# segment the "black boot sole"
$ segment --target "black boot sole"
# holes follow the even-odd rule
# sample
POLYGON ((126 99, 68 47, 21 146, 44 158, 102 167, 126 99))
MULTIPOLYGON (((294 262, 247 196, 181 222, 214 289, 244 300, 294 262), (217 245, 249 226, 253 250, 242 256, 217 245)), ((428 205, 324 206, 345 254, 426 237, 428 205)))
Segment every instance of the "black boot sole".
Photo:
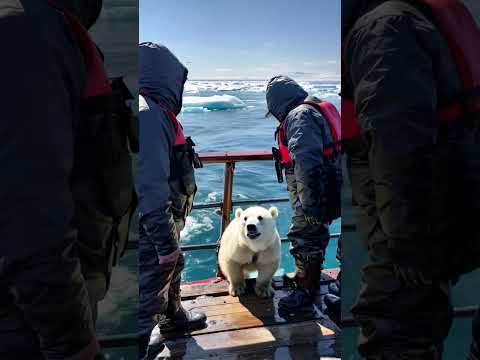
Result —
POLYGON ((310 313, 314 310, 314 306, 313 302, 308 303, 298 307, 289 307, 279 302, 278 305, 278 309, 279 313, 282 312, 301 313, 310 313))
POLYGON ((164 333, 169 333, 183 331, 192 331, 201 329, 206 327, 207 326, 206 319, 202 320, 200 320, 195 322, 181 323, 175 323, 163 325, 160 328, 161 332, 164 333))

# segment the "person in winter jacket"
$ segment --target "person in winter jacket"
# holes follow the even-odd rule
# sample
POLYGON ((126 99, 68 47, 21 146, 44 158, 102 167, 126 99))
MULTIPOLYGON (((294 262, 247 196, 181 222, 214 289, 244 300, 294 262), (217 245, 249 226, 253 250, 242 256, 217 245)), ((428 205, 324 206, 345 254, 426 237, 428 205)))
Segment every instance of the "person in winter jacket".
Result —
MULTIPOLYGON (((354 198, 358 206, 358 229, 369 255, 369 261, 363 270, 361 291, 352 311, 361 329, 358 345, 360 354, 369 359, 440 359, 444 341, 452 324, 451 285, 461 274, 480 267, 480 235, 474 217, 480 210, 480 172, 478 161, 480 154, 480 130, 478 113, 454 119, 444 126, 439 123, 439 108, 462 93, 462 80, 448 43, 436 23, 428 2, 419 0, 389 1, 346 0, 342 2, 342 35, 343 41, 342 100, 351 101, 362 135, 344 140, 343 147, 347 154, 354 198)), ((480 359, 478 314, 474 326, 474 338, 470 359, 480 359)), ((350 127, 352 116, 346 116, 347 106, 342 106, 342 137, 350 127)), ((479 20, 480 8, 475 2, 469 2, 468 9, 479 20)), ((343 259, 348 262, 348 253, 343 259)))
POLYGON ((189 139, 184 137, 182 128, 174 116, 179 114, 182 107, 183 90, 188 71, 176 57, 164 46, 151 43, 142 43, 139 47, 139 85, 140 89, 139 106, 140 151, 138 179, 140 217, 139 271, 140 281, 140 307, 139 312, 140 356, 144 355, 148 348, 147 359, 162 350, 162 333, 179 329, 189 329, 204 325, 206 318, 204 314, 185 310, 181 304, 180 289, 181 273, 184 267, 184 258, 179 246, 180 234, 185 225, 185 219, 192 207, 196 188, 193 170, 192 145, 189 139))
POLYGON ((319 289, 320 277, 326 249, 329 242, 329 222, 325 218, 327 210, 326 201, 328 193, 333 190, 330 185, 329 169, 333 169, 335 174, 341 172, 339 155, 328 158, 324 156, 324 148, 333 143, 333 138, 328 124, 321 112, 310 105, 302 104, 308 100, 317 102, 321 100, 310 96, 297 82, 287 76, 278 76, 271 78, 267 85, 266 95, 268 110, 283 126, 281 140, 287 148, 292 161, 284 165, 288 188, 290 201, 294 213, 288 236, 291 243, 291 253, 294 257, 296 266, 295 282, 296 288, 288 296, 280 300, 279 306, 284 309, 293 310, 311 305, 319 289))
MULTIPOLYGON (((1 177, 0 244, 0 358, 5 360, 22 359, 94 359, 98 350, 87 292, 75 247, 76 234, 71 224, 74 212, 74 205, 70 183, 70 178, 74 161, 74 134, 80 118, 80 100, 86 79, 86 72, 81 52, 62 13, 45 1, 5 0, 0 3, 0 39, 4 49, 0 61, 2 119, 0 123, 0 159, 4 165, 1 177)), ((88 27, 94 23, 101 9, 101 1, 57 1, 61 5, 67 7, 82 20, 83 26, 88 27)))

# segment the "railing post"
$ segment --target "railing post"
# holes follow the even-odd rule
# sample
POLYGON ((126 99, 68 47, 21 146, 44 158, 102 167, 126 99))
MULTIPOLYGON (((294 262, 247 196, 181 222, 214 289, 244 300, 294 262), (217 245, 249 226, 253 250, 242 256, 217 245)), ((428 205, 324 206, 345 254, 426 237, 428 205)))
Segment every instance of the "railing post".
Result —
MULTIPOLYGON (((232 212, 233 206, 232 202, 233 186, 233 180, 235 165, 235 161, 230 161, 225 162, 224 178, 224 182, 223 203, 221 209, 222 216, 220 237, 217 242, 217 256, 219 250, 221 237, 224 231, 230 222, 230 217, 232 212)), ((216 275, 218 279, 224 278, 218 263, 217 261, 217 268, 216 275)))
POLYGON ((233 180, 235 165, 235 161, 228 161, 225 163, 224 178, 224 188, 223 199, 222 212, 221 235, 230 222, 230 218, 233 208, 232 200, 233 190, 233 180))

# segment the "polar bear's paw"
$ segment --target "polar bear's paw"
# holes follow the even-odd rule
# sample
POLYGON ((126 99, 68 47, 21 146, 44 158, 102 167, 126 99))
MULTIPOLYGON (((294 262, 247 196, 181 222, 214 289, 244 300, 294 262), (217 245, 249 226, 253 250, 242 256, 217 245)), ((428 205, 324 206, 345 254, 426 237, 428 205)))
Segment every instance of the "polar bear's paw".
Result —
POLYGON ((270 283, 265 283, 263 284, 259 284, 259 285, 255 287, 255 292, 257 296, 264 298, 271 298, 274 294, 274 290, 270 283))
POLYGON ((230 284, 229 287, 229 294, 234 297, 239 296, 245 294, 246 289, 245 284, 234 284, 236 285, 230 284))

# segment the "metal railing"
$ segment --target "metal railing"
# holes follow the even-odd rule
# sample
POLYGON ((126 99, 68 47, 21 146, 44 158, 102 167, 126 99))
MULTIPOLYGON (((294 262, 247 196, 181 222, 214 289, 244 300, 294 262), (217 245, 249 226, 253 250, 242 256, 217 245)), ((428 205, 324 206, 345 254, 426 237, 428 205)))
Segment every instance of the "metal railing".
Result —
MULTIPOLYGON (((221 234, 230 222, 230 219, 234 204, 232 200, 233 190, 233 182, 235 166, 237 162, 254 161, 260 161, 273 160, 273 155, 271 151, 260 150, 262 151, 250 151, 228 152, 215 152, 198 154, 204 164, 210 164, 223 163, 225 164, 224 173, 224 184, 223 199, 222 203, 219 203, 221 210, 221 214, 222 218, 221 223, 221 234)), ((207 208, 212 204, 203 204, 203 208, 207 208)), ((281 201, 285 201, 285 199, 280 199, 281 201)), ((242 202, 236 202, 237 205, 242 202)))
MULTIPOLYGON (((234 206, 242 206, 259 205, 269 203, 274 203, 289 202, 288 197, 251 200, 243 200, 233 201, 233 181, 236 163, 239 162, 265 161, 273 161, 273 155, 271 151, 267 150, 260 150, 256 151, 236 151, 200 153, 199 156, 203 164, 225 164, 224 173, 224 185, 223 198, 221 202, 203 203, 193 205, 193 210, 208 209, 216 208, 221 210, 221 221, 220 236, 230 222, 231 215, 234 206)), ((215 249, 217 244, 213 244, 181 245, 182 251, 189 251, 211 249, 215 249)), ((132 240, 127 246, 127 250, 138 249, 138 240, 132 240)), ((333 233, 330 237, 338 238, 341 233, 333 233)), ((281 238, 282 242, 287 242, 288 238, 281 238)))

